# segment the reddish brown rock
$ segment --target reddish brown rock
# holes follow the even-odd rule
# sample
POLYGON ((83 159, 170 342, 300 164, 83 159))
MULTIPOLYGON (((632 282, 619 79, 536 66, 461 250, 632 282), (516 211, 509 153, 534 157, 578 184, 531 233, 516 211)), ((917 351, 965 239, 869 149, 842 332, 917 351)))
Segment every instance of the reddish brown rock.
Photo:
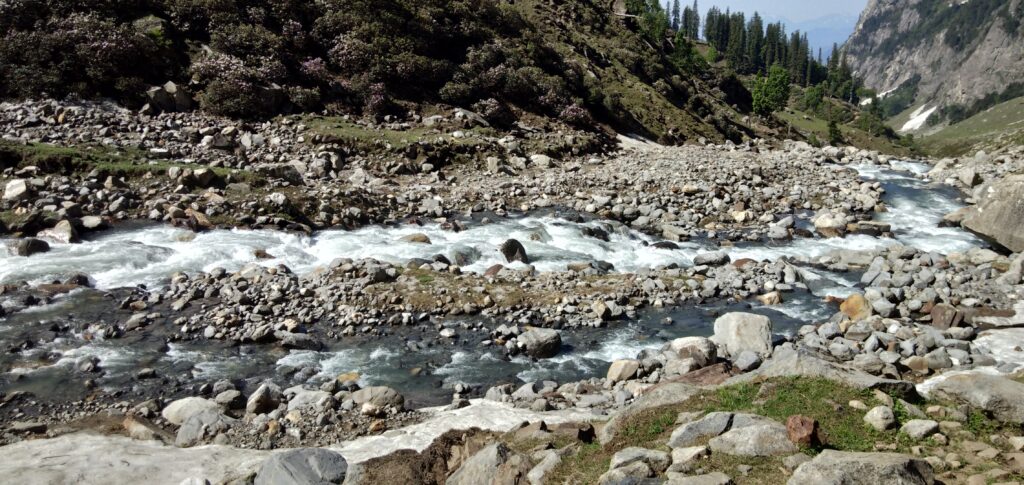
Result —
POLYGON ((853 294, 844 301, 840 306, 840 310, 853 321, 857 321, 865 319, 871 316, 872 312, 870 303, 860 294, 853 294))
POLYGON ((941 303, 934 306, 931 310, 932 326, 943 330, 958 326, 963 320, 963 314, 950 304, 941 303))
POLYGON ((786 425, 788 437, 791 442, 802 447, 812 447, 821 445, 824 441, 822 435, 818 422, 812 418, 801 415, 792 415, 787 420, 786 425))

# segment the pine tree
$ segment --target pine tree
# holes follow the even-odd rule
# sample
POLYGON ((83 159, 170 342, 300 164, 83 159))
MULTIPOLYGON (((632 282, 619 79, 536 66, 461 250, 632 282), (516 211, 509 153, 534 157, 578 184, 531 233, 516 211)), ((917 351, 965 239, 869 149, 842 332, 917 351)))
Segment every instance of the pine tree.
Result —
POLYGON ((763 70, 765 66, 764 61, 765 36, 762 19, 756 11, 749 22, 747 27, 746 44, 746 54, 749 72, 755 73, 763 70))
POLYGON ((701 22, 701 18, 697 0, 694 0, 693 4, 692 9, 693 14, 691 20, 691 25, 689 25, 689 30, 691 34, 690 38, 694 40, 698 40, 700 34, 701 22))
POLYGON ((672 30, 679 31, 680 29, 680 0, 673 0, 671 11, 670 13, 671 25, 672 30))

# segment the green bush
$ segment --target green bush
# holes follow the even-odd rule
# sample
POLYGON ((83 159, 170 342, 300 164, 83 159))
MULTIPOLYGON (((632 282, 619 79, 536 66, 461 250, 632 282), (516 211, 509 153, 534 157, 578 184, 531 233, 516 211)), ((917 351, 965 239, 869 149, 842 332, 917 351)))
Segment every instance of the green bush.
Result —
POLYGON ((753 108, 754 112, 762 116, 769 116, 773 113, 785 107, 789 97, 789 74, 787 70, 778 65, 773 65, 770 70, 767 78, 758 77, 755 82, 755 86, 752 92, 753 100, 753 108))

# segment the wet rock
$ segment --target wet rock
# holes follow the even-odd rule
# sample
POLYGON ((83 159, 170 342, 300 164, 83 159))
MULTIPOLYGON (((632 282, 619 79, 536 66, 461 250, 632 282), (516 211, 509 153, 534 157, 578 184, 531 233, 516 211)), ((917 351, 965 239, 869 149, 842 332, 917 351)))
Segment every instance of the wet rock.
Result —
POLYGON ((65 244, 79 242, 79 237, 77 232, 73 225, 67 219, 59 222, 52 228, 43 231, 36 235, 37 237, 49 239, 65 244))
POLYGON ((720 266, 729 263, 730 259, 728 254, 723 251, 716 251, 718 252, 702 253, 694 257, 694 265, 698 265, 720 266))
POLYGON ((345 481, 348 470, 348 463, 341 454, 322 448, 303 448, 276 453, 264 461, 256 475, 254 485, 305 484, 315 484, 319 485, 334 484, 340 484, 345 481))
POLYGON ((400 241, 406 242, 422 244, 431 244, 431 240, 426 234, 420 233, 416 233, 414 234, 410 234, 402 237, 400 241))
POLYGON ((712 339, 717 345, 720 353, 727 356, 739 356, 745 349, 754 352, 761 356, 769 356, 772 352, 772 325, 770 319, 764 316, 750 313, 730 313, 718 318, 714 324, 714 335, 712 339))
POLYGON ((527 331, 517 337, 517 341, 524 349, 526 353, 532 357, 539 358, 549 358, 557 355, 562 343, 561 337, 558 331, 550 329, 535 328, 527 331))
POLYGON ((500 250, 504 257, 507 263, 510 263, 518 261, 528 265, 530 262, 525 249, 521 243, 514 239, 509 239, 501 245, 500 250))
POLYGON ((34 238, 24 238, 16 242, 14 248, 17 255, 26 257, 36 254, 48 252, 50 249, 50 245, 46 242, 42 240, 34 238))
POLYGON ((825 450, 813 459, 799 466, 786 484, 791 485, 813 485, 851 483, 905 485, 930 485, 935 483, 932 467, 926 461, 906 455, 887 453, 866 453, 825 450))
POLYGON ((816 215, 812 221, 817 231, 822 235, 826 237, 843 237, 847 229, 846 219, 844 215, 825 211, 816 215))

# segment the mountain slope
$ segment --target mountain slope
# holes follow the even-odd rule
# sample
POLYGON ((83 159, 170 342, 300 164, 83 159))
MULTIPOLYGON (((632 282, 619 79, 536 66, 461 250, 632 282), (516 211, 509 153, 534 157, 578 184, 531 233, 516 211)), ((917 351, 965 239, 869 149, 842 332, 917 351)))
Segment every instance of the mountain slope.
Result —
POLYGON ((594 130, 603 126, 668 142, 699 138, 739 140, 751 132, 740 123, 745 106, 749 111, 749 94, 732 76, 720 75, 693 55, 689 43, 672 43, 664 31, 645 27, 647 17, 615 15, 611 1, 388 0, 148 0, 80 2, 65 0, 21 0, 0 3, 0 98, 33 98, 46 97, 113 98, 131 107, 143 106, 148 87, 172 80, 189 91, 203 111, 239 118, 265 118, 284 113, 325 113, 382 118, 434 112, 439 107, 463 107, 478 113, 494 126, 512 127, 516 120, 594 130))
POLYGON ((913 96, 905 96, 900 110, 912 107, 938 108, 930 123, 946 121, 955 123, 1002 101, 1018 95, 1024 84, 1024 0, 871 0, 861 16, 856 29, 844 47, 847 59, 857 75, 863 78, 865 85, 881 93, 903 88, 906 93, 915 91, 913 96))

